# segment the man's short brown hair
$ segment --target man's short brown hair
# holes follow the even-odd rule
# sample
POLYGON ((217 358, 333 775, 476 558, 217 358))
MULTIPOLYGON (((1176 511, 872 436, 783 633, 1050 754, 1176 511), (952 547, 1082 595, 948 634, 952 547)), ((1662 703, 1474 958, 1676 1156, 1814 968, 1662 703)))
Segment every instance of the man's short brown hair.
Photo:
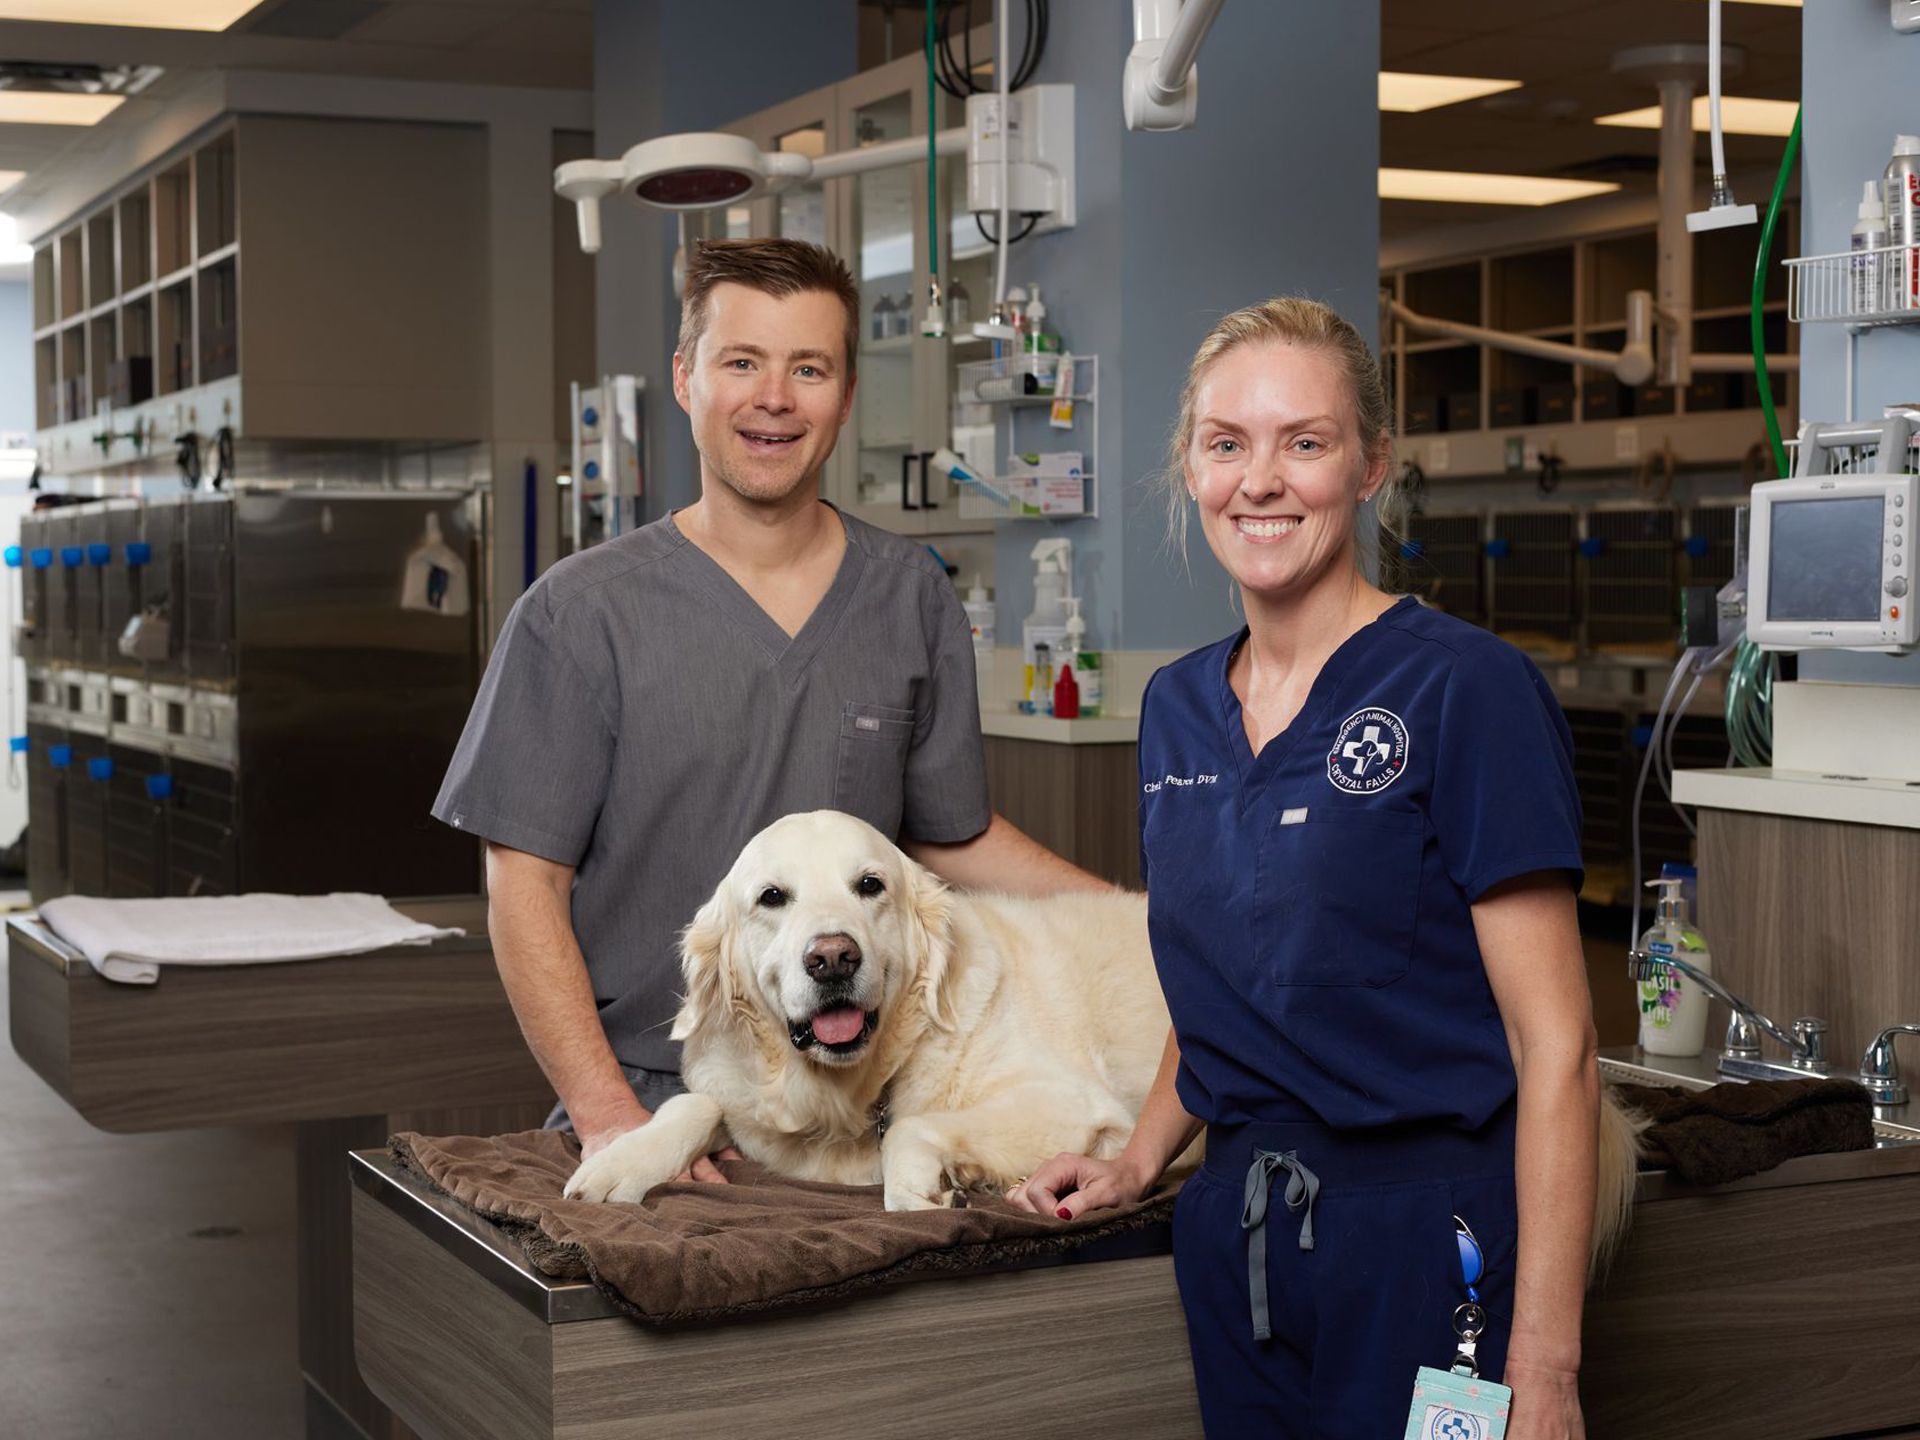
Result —
POLYGON ((715 286, 725 283, 737 284, 780 298, 807 291, 820 291, 839 297, 845 312, 843 335, 846 379, 850 384, 854 376, 860 328, 860 298, 857 286, 845 263, 832 250, 807 242, 781 237, 698 242, 687 262, 677 351, 689 364, 709 318, 708 297, 715 286))

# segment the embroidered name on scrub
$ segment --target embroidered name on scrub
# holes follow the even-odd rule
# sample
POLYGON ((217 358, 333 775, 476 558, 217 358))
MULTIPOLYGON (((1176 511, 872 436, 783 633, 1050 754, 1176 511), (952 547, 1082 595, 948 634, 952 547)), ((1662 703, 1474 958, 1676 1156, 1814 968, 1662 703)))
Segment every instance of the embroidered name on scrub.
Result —
POLYGON ((1408 728, 1397 714, 1379 707, 1367 707, 1353 713, 1340 726, 1327 761, 1327 778, 1337 788, 1352 794, 1369 795, 1383 791, 1404 773, 1408 755, 1408 728))
POLYGON ((1166 787, 1183 788, 1217 784, 1218 774, 1204 774, 1183 777, 1169 774, 1159 781, 1147 782, 1143 784, 1143 794, 1156 794, 1166 787))

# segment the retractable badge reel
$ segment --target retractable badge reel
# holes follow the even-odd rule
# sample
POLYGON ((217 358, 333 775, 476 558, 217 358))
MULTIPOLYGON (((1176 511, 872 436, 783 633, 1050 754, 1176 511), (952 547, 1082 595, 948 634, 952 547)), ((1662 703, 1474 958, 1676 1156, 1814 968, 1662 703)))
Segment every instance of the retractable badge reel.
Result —
POLYGON ((1478 1286, 1485 1264, 1480 1244, 1465 1221, 1455 1215, 1457 1249, 1465 1300, 1454 1309, 1452 1323, 1457 1339, 1457 1351, 1449 1371, 1422 1366, 1417 1373, 1404 1440, 1504 1440, 1511 1401, 1511 1388, 1479 1378, 1476 1343, 1486 1327, 1486 1315, 1480 1304, 1478 1286))

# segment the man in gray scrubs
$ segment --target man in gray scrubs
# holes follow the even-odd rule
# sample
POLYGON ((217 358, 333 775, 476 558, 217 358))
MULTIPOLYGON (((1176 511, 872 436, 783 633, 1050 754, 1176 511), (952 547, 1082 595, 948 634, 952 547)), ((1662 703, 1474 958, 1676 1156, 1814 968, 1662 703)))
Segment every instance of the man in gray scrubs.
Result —
MULTIPOLYGON (((1025 894, 1105 887, 992 814, 986 793, 969 625, 951 583, 923 547, 845 516, 818 499, 819 474, 852 407, 860 299, 844 263, 825 249, 788 239, 703 244, 689 263, 674 378, 701 460, 701 499, 643 528, 560 562, 525 593, 506 621, 433 814, 486 840, 490 931, 502 979, 529 1044, 562 1102, 553 1123, 572 1123, 587 1156, 639 1124, 678 1089, 678 1046, 667 1037, 678 999, 677 935, 753 834, 787 813, 832 807, 863 817, 952 884, 1025 894)), ((721 1178, 704 1159, 695 1176, 721 1178)))

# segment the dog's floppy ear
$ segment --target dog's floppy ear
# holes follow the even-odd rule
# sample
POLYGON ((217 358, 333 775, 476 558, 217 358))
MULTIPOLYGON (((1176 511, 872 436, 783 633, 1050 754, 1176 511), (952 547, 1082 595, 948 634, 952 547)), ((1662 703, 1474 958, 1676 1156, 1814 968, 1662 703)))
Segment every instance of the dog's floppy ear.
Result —
POLYGON ((913 979, 911 988, 935 1027, 951 1032, 957 1024, 949 993, 950 968, 953 948, 951 930, 953 896, 941 880, 919 864, 903 857, 905 908, 913 979))
POLYGON ((732 939, 736 928, 735 909, 729 885, 723 883, 701 908, 681 937, 681 964, 686 991, 669 1036, 674 1040, 684 1040, 711 1018, 725 1013, 734 1004, 732 939))

